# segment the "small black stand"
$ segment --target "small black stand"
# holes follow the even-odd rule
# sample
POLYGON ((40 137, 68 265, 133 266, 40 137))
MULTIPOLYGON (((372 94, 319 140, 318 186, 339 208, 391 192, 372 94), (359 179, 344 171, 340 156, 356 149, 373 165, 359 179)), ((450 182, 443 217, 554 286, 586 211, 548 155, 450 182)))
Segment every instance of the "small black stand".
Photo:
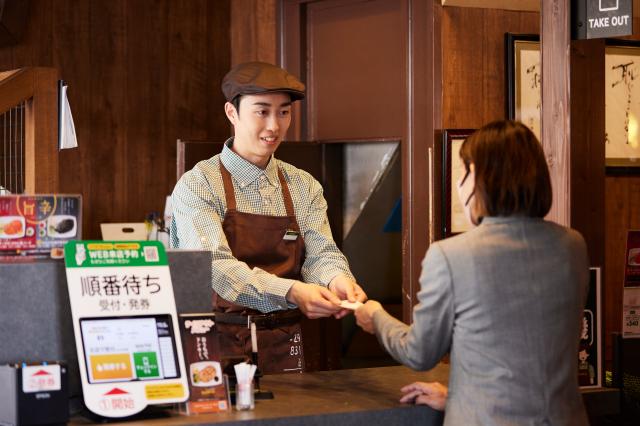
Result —
MULTIPOLYGON (((254 377, 255 379, 254 400, 263 400, 274 399, 274 395, 273 392, 266 390, 262 390, 260 386, 260 378, 262 377, 262 373, 258 368, 254 377)), ((252 352, 252 363, 257 366, 258 364, 258 352, 252 352)))

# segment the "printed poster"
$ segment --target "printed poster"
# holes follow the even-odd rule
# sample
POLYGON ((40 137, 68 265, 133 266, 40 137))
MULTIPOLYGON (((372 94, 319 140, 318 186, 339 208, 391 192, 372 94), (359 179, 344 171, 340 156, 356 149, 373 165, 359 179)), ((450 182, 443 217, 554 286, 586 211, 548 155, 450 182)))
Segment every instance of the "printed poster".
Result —
POLYGON ((583 311, 582 330, 580 340, 578 356, 578 371, 579 385, 585 388, 601 386, 601 362, 602 358, 601 351, 601 314, 600 297, 601 285, 600 268, 590 268, 590 276, 589 287, 586 305, 583 311))
POLYGON ((622 328, 623 334, 623 338, 640 338, 640 288, 623 288, 623 323, 622 328))
POLYGON ((625 262, 625 270, 624 287, 640 287, 640 230, 628 230, 625 262))

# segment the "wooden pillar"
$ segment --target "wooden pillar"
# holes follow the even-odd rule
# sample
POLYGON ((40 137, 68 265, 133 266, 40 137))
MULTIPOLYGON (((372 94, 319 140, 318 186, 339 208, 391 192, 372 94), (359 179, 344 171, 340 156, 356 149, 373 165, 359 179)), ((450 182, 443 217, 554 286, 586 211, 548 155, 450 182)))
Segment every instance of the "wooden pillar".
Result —
POLYGON ((550 168, 554 197, 553 206, 548 218, 563 225, 573 227, 583 234, 587 242, 592 266, 602 266, 604 262, 604 102, 604 42, 600 40, 570 41, 570 2, 565 0, 541 0, 542 93, 542 142, 550 168))
POLYGON ((550 168, 554 195, 553 206, 548 218, 579 231, 586 240, 589 253, 590 266, 604 267, 605 200, 604 196, 605 174, 604 160, 605 108, 604 65, 604 40, 570 41, 570 0, 541 0, 542 96, 542 141, 550 168))
POLYGON ((554 197, 552 208, 547 218, 560 224, 570 226, 570 201, 571 197, 570 176, 570 29, 570 7, 567 0, 541 0, 541 41, 542 63, 542 120, 541 139, 547 159, 550 171, 554 197))

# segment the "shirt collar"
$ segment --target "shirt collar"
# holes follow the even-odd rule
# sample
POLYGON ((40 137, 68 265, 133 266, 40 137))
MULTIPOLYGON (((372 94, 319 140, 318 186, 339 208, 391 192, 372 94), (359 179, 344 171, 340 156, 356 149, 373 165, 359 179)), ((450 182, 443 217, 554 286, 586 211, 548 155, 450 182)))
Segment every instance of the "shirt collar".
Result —
POLYGON ((542 218, 534 217, 530 217, 525 215, 517 214, 507 216, 487 216, 482 218, 482 224, 500 224, 518 222, 529 222, 542 221, 542 218))
POLYGON ((243 188, 261 178, 261 176, 265 176, 271 185, 278 187, 279 183, 276 160, 272 155, 267 167, 263 170, 240 156, 231 149, 233 142, 233 136, 225 142, 220 156, 220 160, 225 167, 236 181, 241 188, 243 188))

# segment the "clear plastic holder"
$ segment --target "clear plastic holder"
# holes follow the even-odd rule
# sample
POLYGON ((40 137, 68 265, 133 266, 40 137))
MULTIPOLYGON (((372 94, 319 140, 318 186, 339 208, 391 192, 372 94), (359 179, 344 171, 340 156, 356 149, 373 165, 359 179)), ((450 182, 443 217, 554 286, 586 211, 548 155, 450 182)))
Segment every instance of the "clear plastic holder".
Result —
POLYGON ((236 410, 240 411, 251 410, 255 409, 254 388, 253 380, 249 383, 236 383, 236 410))

